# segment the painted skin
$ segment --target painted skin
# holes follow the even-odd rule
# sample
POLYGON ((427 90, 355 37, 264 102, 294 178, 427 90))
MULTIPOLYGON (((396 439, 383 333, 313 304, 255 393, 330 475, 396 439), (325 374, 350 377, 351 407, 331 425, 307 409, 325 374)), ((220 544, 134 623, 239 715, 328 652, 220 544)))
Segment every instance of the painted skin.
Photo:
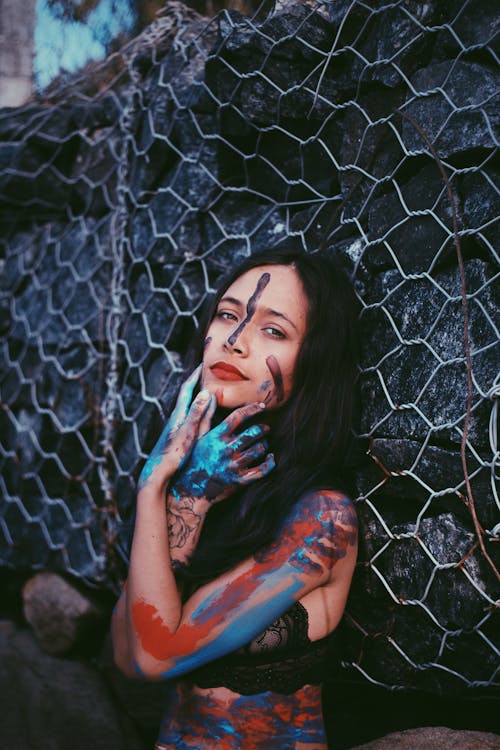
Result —
MULTIPOLYGON (((250 400, 261 401, 269 408, 280 405, 290 393, 296 357, 305 332, 307 301, 296 272, 290 267, 276 267, 270 272, 264 267, 258 267, 240 277, 227 291, 221 301, 205 338, 202 385, 211 391, 219 404, 232 408, 250 400)), ((219 502, 239 487, 261 478, 274 468, 274 456, 268 453, 265 439, 266 425, 254 425, 238 435, 234 432, 242 425, 229 418, 220 425, 199 438, 181 475, 174 478, 168 498, 168 523, 171 548, 176 550, 174 565, 187 562, 199 537, 208 503, 219 502)), ((209 423, 218 404, 213 400, 207 411, 206 419, 209 423)))
MULTIPOLYGON (((263 408, 255 402, 230 414, 231 424, 209 430, 215 400, 202 393, 190 405, 196 381, 195 374, 181 392, 177 406, 141 475, 136 531, 132 551, 129 583, 116 608, 113 625, 116 660, 129 675, 135 670, 151 680, 177 678, 206 662, 236 650, 259 634, 299 598, 309 613, 309 639, 320 639, 334 628, 342 615, 356 556, 356 518, 351 504, 345 497, 331 491, 308 493, 296 503, 274 545, 203 587, 182 606, 171 571, 178 552, 161 532, 166 526, 165 489, 177 471, 177 489, 169 495, 169 505, 191 502, 202 521, 211 504, 249 477, 248 458, 252 452, 263 475, 267 447, 263 439, 264 429, 247 428, 238 435, 233 431, 263 408), (220 491, 211 498, 209 479, 216 477, 220 491), (217 453, 219 460, 214 463, 210 452, 217 453)), ((175 690, 179 705, 174 712, 168 709, 158 738, 166 748, 196 748, 200 750, 264 749, 270 745, 307 750, 326 749, 319 688, 307 685, 291 697, 271 693, 242 697, 224 688, 204 690, 180 684, 175 690)), ((260 399, 270 375, 275 387, 266 402, 275 406, 291 392, 294 362, 305 328, 305 318, 292 320, 297 331, 304 324, 298 344, 288 323, 284 347, 267 348, 267 337, 283 342, 271 329, 278 320, 275 315, 269 325, 269 304, 265 294, 273 288, 274 266, 268 280, 261 268, 246 283, 246 302, 240 285, 223 314, 211 325, 204 360, 204 384, 231 408, 245 401, 245 393, 260 399), (222 382, 205 374, 220 353, 221 346, 227 358, 231 350, 244 364, 244 379, 222 382), (252 360, 249 344, 257 353, 252 360), (223 342, 220 336, 221 327, 226 331, 223 342)), ((197 542, 194 534, 184 551, 197 542)), ((286 272, 296 273, 288 267, 277 267, 286 272)), ((273 298, 274 310, 281 310, 273 298)))
POLYGON ((181 684, 173 688, 165 720, 160 727, 159 740, 161 748, 181 750, 195 749, 210 750, 269 750, 271 736, 273 748, 321 750, 326 747, 326 739, 321 714, 321 688, 317 686, 306 686, 290 696, 267 692, 252 696, 238 696, 230 691, 200 691, 181 684), (200 725, 205 729, 202 739, 199 730, 200 725))
POLYGON ((275 408, 287 399, 293 389, 293 374, 298 353, 306 331, 308 302, 298 275, 292 267, 286 266, 255 267, 241 276, 228 288, 220 301, 215 316, 208 329, 203 359, 202 386, 216 395, 219 406, 232 410, 243 404, 263 400, 268 408, 275 408), (221 378, 216 366, 221 363, 236 368, 242 375, 231 380, 221 378), (269 389, 269 380, 273 385, 269 389))
MULTIPOLYGON (((342 495, 329 491, 308 494, 296 505, 274 545, 237 567, 235 571, 199 590, 189 603, 190 615, 175 633, 171 632, 156 609, 142 599, 134 609, 134 627, 141 637, 141 647, 164 667, 171 664, 160 676, 164 678, 179 676, 214 658, 237 649, 257 635, 298 597, 308 610, 310 617, 310 639, 316 640, 335 627, 343 611, 356 550, 356 519, 351 503, 342 495)), ((158 739, 169 749, 196 748, 200 750, 240 749, 259 750, 269 747, 270 736, 276 739, 275 747, 327 750, 322 718, 320 687, 306 686, 291 696, 269 693, 253 696, 240 696, 225 688, 207 689, 194 688, 182 682, 176 687, 178 704, 174 711, 168 706, 158 739)))
POLYGON ((295 602, 318 585, 325 584, 335 563, 345 557, 349 546, 354 546, 356 539, 353 527, 352 507, 346 498, 330 491, 309 493, 296 504, 283 527, 279 539, 272 547, 238 566, 233 570, 199 589, 188 601, 185 607, 186 614, 175 631, 166 624, 156 606, 141 597, 131 605, 133 623, 147 666, 150 661, 147 656, 153 657, 155 663, 150 665, 155 677, 166 679, 176 677, 237 649, 249 642, 295 602))

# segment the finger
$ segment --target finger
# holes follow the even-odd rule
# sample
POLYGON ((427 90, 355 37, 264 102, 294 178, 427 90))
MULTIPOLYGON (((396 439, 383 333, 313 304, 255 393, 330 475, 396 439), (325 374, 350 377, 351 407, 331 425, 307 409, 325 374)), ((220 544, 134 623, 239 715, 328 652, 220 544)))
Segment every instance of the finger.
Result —
POLYGON ((235 410, 223 421, 226 426, 226 432, 232 432, 241 424, 246 420, 255 415, 262 412, 265 407, 264 403, 252 403, 240 407, 235 410))
POLYGON ((271 472, 276 466, 274 456, 271 452, 264 462, 255 467, 253 467, 247 471, 242 473, 239 479, 239 484, 249 484, 257 480, 262 478, 271 472))
POLYGON ((206 434, 210 430, 211 426, 211 421, 214 415, 215 411, 217 407, 217 401, 216 396, 212 394, 210 398, 208 406, 202 419, 199 426, 198 432, 198 436, 200 437, 206 434))
POLYGON ((190 408, 186 418, 172 434, 169 446, 169 452, 173 457, 176 464, 175 469, 179 469, 189 455, 197 439, 199 426, 208 406, 210 399, 210 393, 206 390, 202 390, 195 398, 190 408))
POLYGON ((198 427, 205 415, 211 401, 211 395, 208 390, 204 389, 199 392, 190 407, 185 422, 188 424, 196 427, 198 432, 198 427))
POLYGON ((228 443, 231 450, 238 451, 251 445, 252 443, 261 438, 270 430, 269 426, 265 424, 258 424, 247 428, 236 436, 232 441, 228 443))
POLYGON ((246 450, 241 452, 235 462, 239 465, 247 464, 252 462, 265 456, 268 452, 269 448, 268 444, 264 441, 256 443, 246 450))
POLYGON ((172 428, 177 428, 186 418, 192 399, 193 393, 200 376, 202 365, 200 364, 183 383, 180 389, 177 400, 169 421, 172 428))

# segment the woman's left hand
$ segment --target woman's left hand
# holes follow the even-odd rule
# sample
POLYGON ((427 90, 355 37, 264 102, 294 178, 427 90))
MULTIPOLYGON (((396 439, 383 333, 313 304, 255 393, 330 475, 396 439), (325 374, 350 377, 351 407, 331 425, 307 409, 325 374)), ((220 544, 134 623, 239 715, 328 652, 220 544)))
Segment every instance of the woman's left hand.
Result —
POLYGON ((179 500, 189 498, 194 500, 201 499, 211 504, 218 502, 234 492, 238 487, 249 484, 267 475, 275 466, 274 456, 270 453, 265 436, 269 429, 266 424, 255 424, 237 432, 244 422, 260 413, 263 407, 258 403, 251 403, 236 409, 217 426, 210 430, 210 421, 215 409, 216 401, 214 395, 203 418, 196 443, 189 457, 182 469, 173 479, 169 497, 169 509, 179 509, 179 500))
POLYGON ((164 489, 172 476, 180 469, 191 452, 197 439, 204 416, 210 403, 210 393, 203 389, 192 402, 193 391, 200 377, 201 366, 199 366, 184 383, 181 388, 175 407, 157 442, 143 468, 139 478, 138 489, 142 491, 146 486, 164 489))

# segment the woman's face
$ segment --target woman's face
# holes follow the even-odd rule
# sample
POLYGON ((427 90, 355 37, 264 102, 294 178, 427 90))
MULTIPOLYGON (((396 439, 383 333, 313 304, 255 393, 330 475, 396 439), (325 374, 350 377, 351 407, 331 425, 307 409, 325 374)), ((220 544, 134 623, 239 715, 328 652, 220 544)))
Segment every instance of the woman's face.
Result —
POLYGON ((251 402, 265 402, 269 409, 280 405, 286 401, 292 389, 295 364, 305 334, 308 303, 300 280, 293 266, 276 265, 256 267, 242 274, 226 291, 220 301, 214 318, 208 328, 203 361, 202 386, 216 395, 219 406, 232 409, 251 402))

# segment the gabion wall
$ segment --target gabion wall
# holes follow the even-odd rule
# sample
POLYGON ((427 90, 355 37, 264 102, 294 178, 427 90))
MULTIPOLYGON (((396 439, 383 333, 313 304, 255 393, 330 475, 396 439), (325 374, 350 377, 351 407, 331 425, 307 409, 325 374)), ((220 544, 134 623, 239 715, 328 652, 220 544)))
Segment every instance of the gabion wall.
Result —
POLYGON ((498 383, 497 224, 498 73, 494 40, 499 18, 487 0, 336 2, 279 4, 250 18, 226 10, 209 22, 174 1, 147 31, 103 64, 27 106, 0 113, 1 150, 0 433, 0 564, 19 569, 45 568, 67 572, 91 584, 115 589, 125 567, 136 476, 161 426, 169 400, 183 375, 182 359, 197 324, 200 308, 222 273, 240 259, 291 234, 300 237, 309 252, 321 247, 340 255, 353 276, 363 306, 360 434, 370 448, 356 478, 363 547, 348 609, 343 667, 356 676, 382 685, 450 692, 466 687, 495 685, 499 660, 493 625, 498 595, 499 502, 496 488, 498 383))

